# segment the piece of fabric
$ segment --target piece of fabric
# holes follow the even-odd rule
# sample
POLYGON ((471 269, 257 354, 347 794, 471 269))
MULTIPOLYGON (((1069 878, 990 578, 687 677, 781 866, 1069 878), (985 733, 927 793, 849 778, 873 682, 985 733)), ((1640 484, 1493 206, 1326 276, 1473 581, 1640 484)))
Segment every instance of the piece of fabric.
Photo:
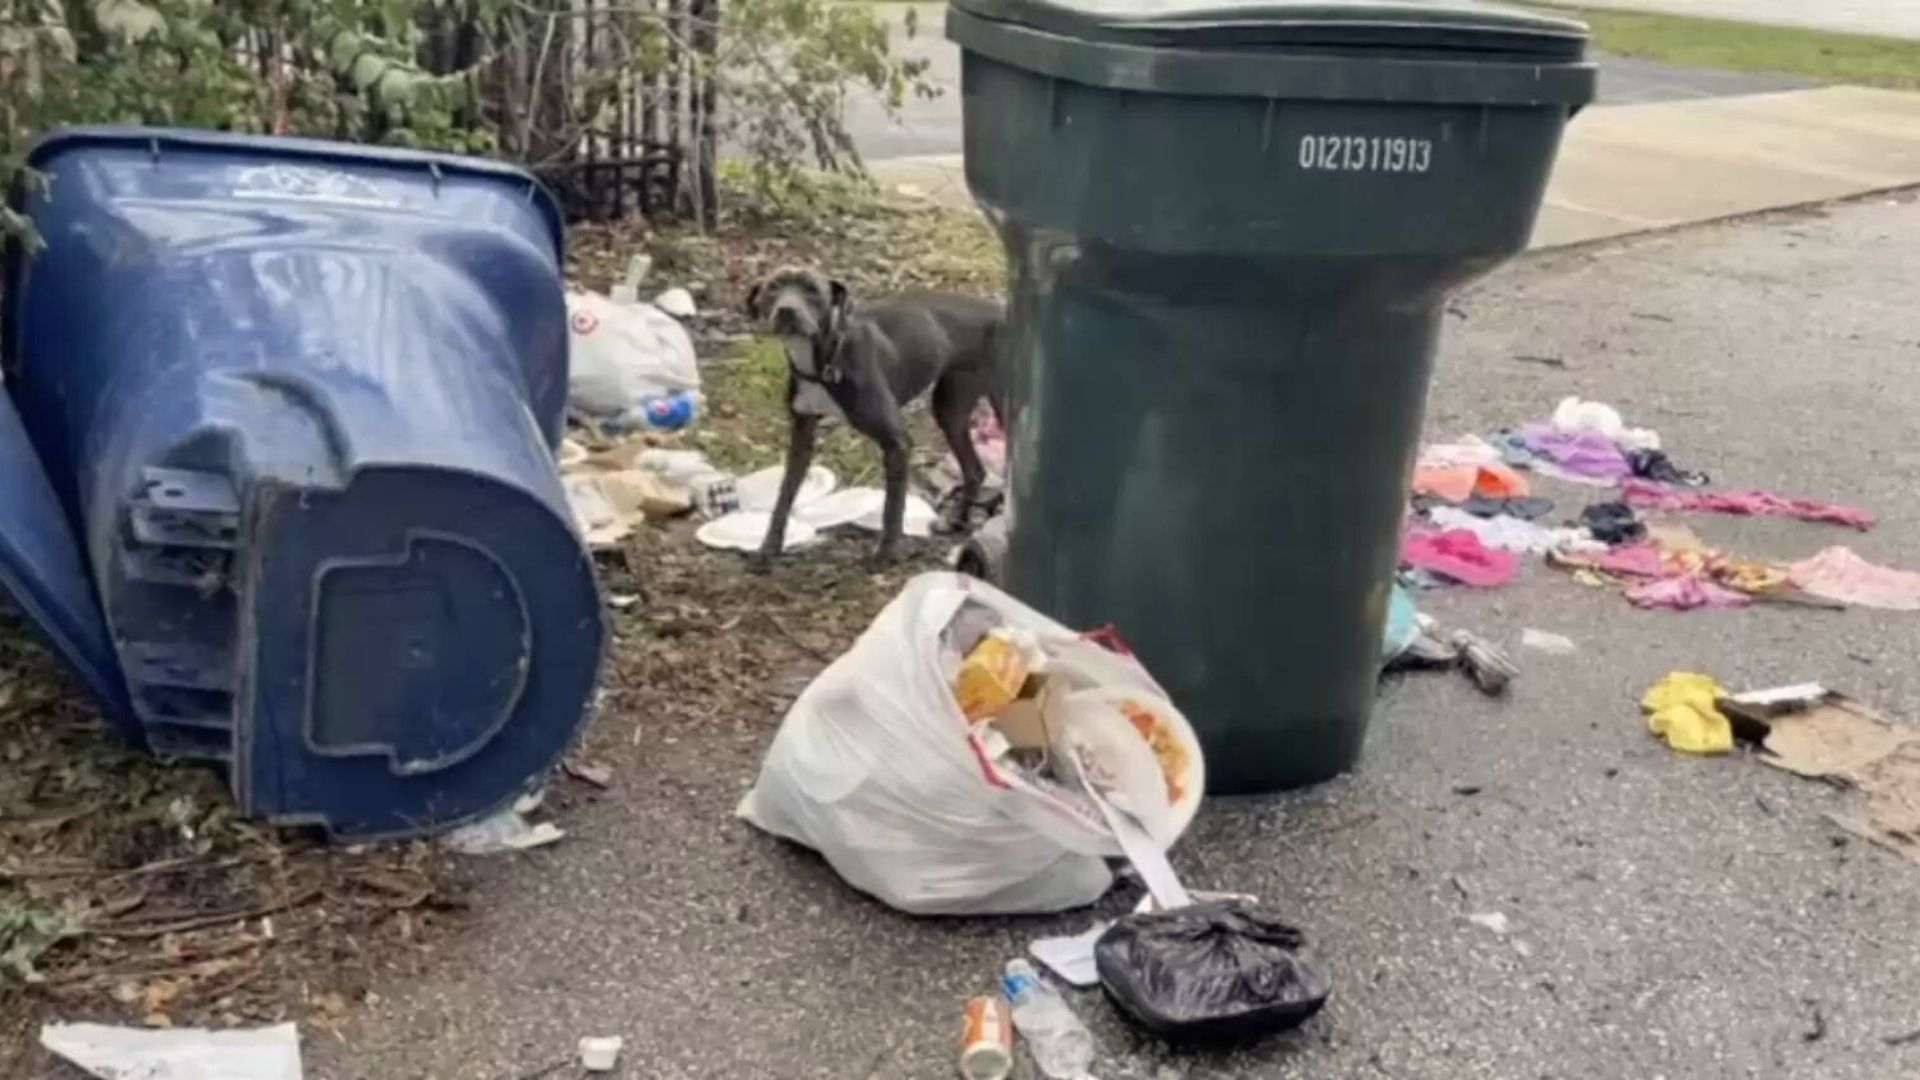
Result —
POLYGON ((1503 499, 1527 496, 1528 488, 1525 478, 1506 465, 1496 463, 1480 466, 1416 467, 1412 487, 1416 495, 1429 495, 1449 503, 1461 503, 1476 495, 1488 498, 1503 499))
POLYGON ((1652 430, 1627 427, 1620 411, 1605 403, 1585 400, 1571 396, 1560 400, 1550 420, 1550 425, 1564 431, 1586 431, 1603 435, 1624 451, 1641 450, 1658 450, 1661 446, 1660 435, 1652 430))
POLYGON ((1478 517, 1488 518, 1506 516, 1532 521, 1545 517, 1554 509, 1553 500, 1537 497, 1495 498, 1475 495, 1459 505, 1461 509, 1478 517))
POLYGON ((1535 522, 1507 516, 1480 517, 1458 507, 1436 506, 1428 512, 1429 521, 1443 530, 1464 530, 1474 533, 1488 547, 1521 554, 1544 554, 1550 551, 1597 551, 1604 548, 1582 529, 1545 527, 1535 522))
POLYGON ((1429 444, 1421 448, 1417 460, 1417 467, 1430 468, 1477 467, 1502 464, 1502 454, 1499 448, 1477 436, 1469 435, 1456 442, 1429 444))
POLYGON ((1627 478, 1620 483, 1623 500, 1632 506, 1672 511, 1702 511, 1754 516, 1771 516, 1842 525, 1862 530, 1870 529, 1875 521, 1873 514, 1863 509, 1808 499, 1790 498, 1759 490, 1725 491, 1703 491, 1676 488, 1640 478, 1627 478))
POLYGON ((1716 704, 1726 691, 1714 680, 1705 674, 1677 671, 1668 674, 1647 690, 1639 704, 1646 713, 1649 732, 1663 739, 1673 750, 1695 754, 1717 754, 1731 751, 1733 743, 1731 724, 1716 704))
POLYGON ((1905 611, 1920 610, 1920 574, 1873 564, 1845 546, 1834 546, 1791 566, 1787 574, 1791 583, 1806 593, 1850 605, 1905 611))
POLYGON ((1788 585, 1788 572, 1786 567, 1749 559, 1706 548, 1663 549, 1663 562, 1670 574, 1703 576, 1720 585, 1751 595, 1762 595, 1778 591, 1788 585))
POLYGON ((1536 455, 1573 474, 1600 480, 1615 480, 1632 476, 1632 469, 1620 448, 1606 435, 1591 431, 1569 431, 1548 425, 1534 424, 1523 428, 1521 434, 1525 445, 1536 455))
POLYGON ((1584 562, 1585 566, 1604 573, 1636 577, 1659 577, 1667 573, 1661 551, 1652 545, 1636 544, 1615 548, 1607 552, 1594 554, 1584 562))
POLYGON ((1634 476, 1666 484, 1691 487, 1703 487, 1711 481, 1705 472, 1685 470, 1678 467, 1663 450, 1626 450, 1626 457, 1634 476))
POLYGON ((1754 600, 1750 595, 1727 588, 1702 575, 1676 575, 1641 582, 1628 586, 1625 591, 1626 599, 1636 607, 1680 611, 1708 608, 1738 608, 1750 605, 1754 600))
POLYGON ((1638 542, 1646 537, 1647 529, 1636 513, 1625 502, 1613 501, 1589 505, 1582 511, 1580 522, 1596 540, 1611 546, 1638 542))
POLYGON ((1406 588, 1396 581, 1390 584, 1388 612, 1383 634, 1381 661, 1385 665, 1406 651, 1420 634, 1420 616, 1406 588))
POLYGON ((1474 532, 1463 529, 1438 531, 1413 530, 1403 539, 1402 564, 1431 572, 1460 583, 1475 587, 1494 587, 1509 583, 1517 574, 1519 561, 1512 553, 1487 547, 1474 532))

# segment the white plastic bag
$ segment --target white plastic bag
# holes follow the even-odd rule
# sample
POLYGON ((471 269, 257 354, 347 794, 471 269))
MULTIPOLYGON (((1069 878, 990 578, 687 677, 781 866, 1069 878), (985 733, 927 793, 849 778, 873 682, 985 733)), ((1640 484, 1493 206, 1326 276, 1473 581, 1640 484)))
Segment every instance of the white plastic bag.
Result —
POLYGON ((700 383, 693 340, 680 322, 654 305, 640 302, 622 304, 595 292, 572 292, 567 295, 570 355, 569 403, 572 408, 598 421, 642 423, 647 402, 683 392, 698 392, 700 383))
MULTIPOLYGON (((1061 799, 995 766, 959 710, 942 653, 942 634, 967 599, 992 609, 1006 627, 1034 634, 1052 657, 1048 671, 1069 677, 1083 673, 1104 686, 1164 698, 1165 693, 1135 660, 1107 652, 983 581, 938 571, 913 578, 850 649, 808 686, 782 721, 755 785, 739 806, 739 815, 762 830, 816 849, 847 882, 898 909, 921 914, 1049 913, 1093 903, 1113 883, 1105 859, 1123 854, 1092 802, 1061 799)), ((1190 822, 1199 795, 1174 810, 1176 833, 1190 822)), ((1192 783, 1203 786, 1197 753, 1192 783)))

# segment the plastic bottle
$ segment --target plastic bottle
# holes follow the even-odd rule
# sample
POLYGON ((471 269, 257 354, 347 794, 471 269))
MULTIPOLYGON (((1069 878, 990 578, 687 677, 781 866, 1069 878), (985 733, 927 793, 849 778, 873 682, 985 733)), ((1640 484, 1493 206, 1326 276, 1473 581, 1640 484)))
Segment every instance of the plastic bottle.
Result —
POLYGON ((1092 1063, 1094 1049, 1091 1035, 1061 995, 1042 980, 1027 961, 1016 959, 1008 963, 1003 980, 1003 992, 1009 1003, 1014 1027, 1026 1042, 1041 1073, 1053 1080, 1080 1080, 1087 1075, 1092 1063))

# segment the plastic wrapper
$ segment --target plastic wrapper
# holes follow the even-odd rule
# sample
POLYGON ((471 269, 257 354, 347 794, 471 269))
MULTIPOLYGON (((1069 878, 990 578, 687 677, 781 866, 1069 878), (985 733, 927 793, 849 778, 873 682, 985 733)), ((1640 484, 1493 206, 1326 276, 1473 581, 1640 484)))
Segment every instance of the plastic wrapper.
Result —
POLYGON ((1172 1041, 1216 1041, 1249 1039, 1297 1026, 1320 1010, 1330 994, 1330 979, 1311 957, 1301 931, 1234 900, 1199 904, 1171 911, 1128 915, 1117 921, 1095 946, 1095 962, 1104 990, 1124 1013, 1145 1028, 1172 1041))

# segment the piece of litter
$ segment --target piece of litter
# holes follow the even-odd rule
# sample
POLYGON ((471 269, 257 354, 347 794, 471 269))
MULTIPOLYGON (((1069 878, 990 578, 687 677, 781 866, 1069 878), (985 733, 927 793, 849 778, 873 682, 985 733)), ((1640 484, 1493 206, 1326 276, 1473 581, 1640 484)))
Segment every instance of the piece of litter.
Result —
POLYGON ((639 603, 641 598, 637 595, 631 594, 616 594, 608 595, 607 600, 608 606, 616 610, 625 610, 639 603))
POLYGON ((1521 643, 1523 647, 1553 655, 1571 655, 1577 651, 1577 646, 1570 638, 1546 631, 1529 628, 1522 630, 1521 643))
POLYGON ((1777 687, 1747 691, 1729 696, 1726 700, 1747 710, 1765 713, 1781 710, 1796 710, 1816 704, 1828 695, 1828 691, 1820 683, 1809 682, 1777 687))
POLYGON ((611 784, 614 770, 610 765, 595 761, 578 761, 568 760, 562 765, 567 774, 602 789, 608 788, 611 784))
POLYGON ((1499 936, 1504 937, 1510 933, 1511 928, 1509 919, 1505 914, 1496 912, 1478 913, 1467 916, 1468 921, 1489 931, 1499 936))
POLYGON ((66 1024, 44 1024, 39 1039, 44 1048, 102 1080, 302 1080, 303 1074, 297 1027, 291 1022, 260 1029, 217 1031, 198 1029, 145 1030, 87 1023, 66 1024))
POLYGON ((553 843, 565 837, 564 831, 549 822, 530 824, 518 809, 508 809, 448 832, 441 841, 448 849, 463 855, 487 855, 528 849, 553 843))
POLYGON ((1112 924, 1107 921, 1099 921, 1080 934, 1037 939, 1029 945, 1028 951, 1031 956, 1068 984, 1080 988, 1090 987, 1097 984, 1099 980, 1095 959, 1094 945, 1112 924))
POLYGON ((1725 694, 1719 684, 1709 676, 1688 672, 1673 672, 1664 677, 1646 692, 1639 704, 1646 713, 1649 731, 1664 740, 1676 751, 1702 755, 1725 753, 1732 749, 1732 729, 1730 721, 1718 708, 1718 700, 1725 694))
POLYGON ((624 1045, 624 1039, 619 1036, 603 1037, 582 1037, 579 1041, 579 1055, 582 1067, 587 1072, 608 1072, 614 1069, 624 1045))

